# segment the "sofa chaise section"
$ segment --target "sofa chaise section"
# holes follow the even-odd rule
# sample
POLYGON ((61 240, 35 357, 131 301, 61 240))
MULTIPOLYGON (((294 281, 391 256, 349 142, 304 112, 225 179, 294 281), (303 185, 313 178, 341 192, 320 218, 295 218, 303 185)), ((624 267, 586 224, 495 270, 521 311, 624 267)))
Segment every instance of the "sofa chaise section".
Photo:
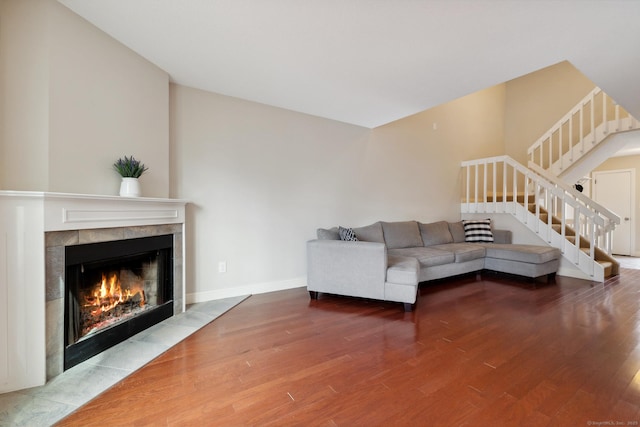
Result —
POLYGON ((485 264, 484 268, 488 270, 519 275, 534 278, 546 275, 552 275, 556 273, 559 267, 560 253, 559 249, 542 246, 514 244, 484 244, 486 251, 485 264))

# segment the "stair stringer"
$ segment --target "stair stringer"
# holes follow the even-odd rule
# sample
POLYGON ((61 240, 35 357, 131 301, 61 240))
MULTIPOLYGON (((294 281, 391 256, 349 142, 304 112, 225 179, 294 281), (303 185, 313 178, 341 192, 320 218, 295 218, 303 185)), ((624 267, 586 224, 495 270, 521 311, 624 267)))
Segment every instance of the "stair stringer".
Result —
POLYGON ((587 175, 597 167, 613 155, 618 151, 631 143, 640 142, 640 129, 629 130, 629 131, 614 133, 611 134, 601 142, 593 147, 590 151, 559 174, 557 176, 569 185, 573 185, 581 178, 587 175))
MULTIPOLYGON (((567 174, 581 164, 587 158, 600 149, 607 146, 612 140, 612 136, 620 135, 640 129, 640 122, 631 116, 622 119, 605 122, 596 127, 593 132, 585 136, 582 141, 569 148, 565 153, 548 168, 551 173, 560 177, 567 174)), ((623 143, 618 149, 623 148, 623 143)), ((616 149, 610 155, 617 151, 616 149)))
POLYGON ((603 267, 556 231, 547 223, 541 220, 519 203, 514 202, 498 203, 494 209, 482 212, 481 206, 468 210, 463 206, 462 213, 462 219, 476 219, 491 218, 495 228, 500 229, 507 229, 512 231, 513 243, 528 244, 542 244, 558 248, 562 254, 558 275, 593 281, 603 282, 605 272, 603 267))

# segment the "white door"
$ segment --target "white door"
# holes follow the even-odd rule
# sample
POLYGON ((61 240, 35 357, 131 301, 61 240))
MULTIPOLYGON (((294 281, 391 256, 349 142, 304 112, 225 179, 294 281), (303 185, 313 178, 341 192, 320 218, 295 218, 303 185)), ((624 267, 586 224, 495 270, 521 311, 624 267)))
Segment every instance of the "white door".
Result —
POLYGON ((620 217, 621 223, 616 228, 613 234, 612 253, 620 255, 631 255, 631 251, 632 245, 635 216, 633 210, 635 174, 635 170, 613 170, 611 171, 599 171, 593 173, 593 197, 596 202, 610 210, 620 217))

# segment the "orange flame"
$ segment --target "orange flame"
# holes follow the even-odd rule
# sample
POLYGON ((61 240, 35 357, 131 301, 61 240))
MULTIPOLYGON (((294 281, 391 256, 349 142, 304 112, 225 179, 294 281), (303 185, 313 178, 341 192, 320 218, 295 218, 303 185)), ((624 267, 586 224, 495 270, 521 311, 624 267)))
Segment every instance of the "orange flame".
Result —
POLYGON ((92 316, 97 316, 116 307, 119 304, 127 301, 137 294, 140 294, 140 307, 145 306, 145 298, 144 291, 140 283, 131 284, 130 287, 123 292, 120 281, 116 273, 111 274, 109 281, 103 272, 101 282, 97 284, 92 296, 86 298, 87 302, 86 306, 90 306, 97 307, 91 311, 92 316))

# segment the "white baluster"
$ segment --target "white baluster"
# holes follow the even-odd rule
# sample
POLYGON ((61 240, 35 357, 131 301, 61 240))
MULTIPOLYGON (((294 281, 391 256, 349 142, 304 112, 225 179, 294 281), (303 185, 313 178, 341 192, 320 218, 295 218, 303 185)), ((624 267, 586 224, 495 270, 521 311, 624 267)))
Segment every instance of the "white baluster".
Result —
POLYGON ((592 91, 590 102, 590 118, 591 140, 592 144, 595 144, 596 139, 595 134, 595 97, 593 92, 592 91))
POLYGON ((507 212, 507 191, 508 193, 507 186, 507 165, 506 161, 502 161, 503 167, 502 175, 503 189, 503 203, 502 212, 507 212))
POLYGON ((552 159, 553 151, 553 134, 552 132, 549 138, 549 154, 548 165, 549 169, 551 167, 553 163, 552 159))
POLYGON ((483 212, 487 212, 487 190, 488 192, 487 185, 487 163, 485 162, 483 166, 483 212))
POLYGON ((465 195, 467 206, 467 212, 470 212, 470 175, 471 171, 469 166, 465 166, 466 174, 466 186, 465 191, 466 195, 465 195))
POLYGON ((544 168, 543 157, 543 148, 544 144, 545 143, 541 142, 539 152, 539 156, 540 160, 539 165, 541 168, 544 168))
POLYGON ((563 168, 563 125, 561 124, 558 130, 558 146, 559 166, 560 170, 564 169, 563 168))
POLYGON ((573 148, 574 147, 573 142, 573 115, 572 115, 569 120, 569 154, 570 152, 569 159, 570 163, 573 163, 574 159, 574 155, 573 148))
POLYGON ((477 212, 479 207, 478 183, 478 166, 480 166, 476 163, 474 168, 475 172, 474 193, 475 208, 475 212, 477 212))
POLYGON ((512 169, 513 169, 513 213, 516 214, 517 212, 517 196, 518 192, 517 179, 517 170, 515 166, 515 164, 512 169))
POLYGON ((581 155, 584 154, 584 133, 583 129, 584 123, 584 105, 582 102, 580 105, 580 112, 579 127, 580 125, 579 134, 579 141, 581 145, 580 152, 581 155))
POLYGON ((603 118, 603 124, 604 128, 603 133, 606 135, 608 132, 607 108, 607 98, 606 94, 602 91, 602 101, 603 115, 602 120, 603 118))
POLYGON ((576 249, 576 255, 574 263, 579 266, 580 254, 580 242, 579 231, 581 227, 580 216, 581 206, 576 206, 574 210, 574 231, 575 229, 574 238, 574 242, 573 244, 576 249))

